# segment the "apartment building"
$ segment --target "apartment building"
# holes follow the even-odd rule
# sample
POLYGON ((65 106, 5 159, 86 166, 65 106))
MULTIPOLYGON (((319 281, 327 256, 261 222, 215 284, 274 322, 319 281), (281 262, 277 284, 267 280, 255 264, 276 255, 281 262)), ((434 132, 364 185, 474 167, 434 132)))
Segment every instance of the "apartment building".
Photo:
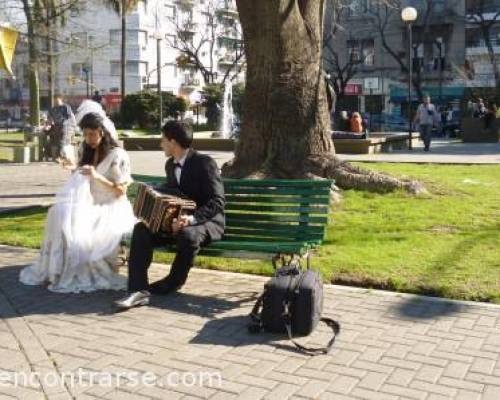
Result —
MULTIPOLYGON (((340 27, 333 42, 337 49, 340 65, 344 66, 350 62, 356 61, 356 73, 350 81, 346 90, 347 95, 344 101, 347 108, 376 113, 385 112, 401 114, 407 106, 407 74, 401 70, 408 66, 408 30, 401 18, 401 9, 407 5, 417 8, 418 16, 412 27, 412 36, 413 76, 420 80, 422 92, 429 93, 435 102, 447 103, 459 100, 463 95, 466 77, 464 72, 466 68, 465 21, 465 0, 425 0, 401 1, 397 8, 384 5, 388 3, 375 0, 353 0, 339 16, 338 23, 340 27)), ((413 89, 412 101, 418 101, 417 94, 413 89)), ((325 21, 325 30, 329 30, 328 21, 325 21)))
MULTIPOLYGON (((202 89, 207 79, 195 64, 186 59, 178 48, 189 45, 197 53, 201 64, 209 71, 209 82, 220 82, 242 53, 242 42, 237 10, 234 0, 142 0, 127 16, 126 53, 126 93, 133 93, 148 88, 156 89, 158 82, 158 53, 160 57, 161 90, 197 99, 196 92, 202 89)), ((113 9, 105 7, 101 0, 80 0, 77 9, 71 12, 64 27, 60 28, 54 44, 56 62, 55 83, 56 91, 62 93, 73 103, 77 103, 98 89, 110 107, 120 102, 121 52, 121 18, 113 9)), ((28 99, 27 81, 22 78, 14 83, 0 78, 0 92, 9 90, 9 97, 28 99)), ((22 71, 27 65, 24 47, 19 46, 14 67, 24 76, 22 71)), ((40 74, 42 78, 41 87, 42 105, 46 105, 47 88, 43 61, 40 74)), ((244 70, 236 76, 236 81, 244 80, 244 70)), ((242 59, 237 64, 242 67, 242 59)))
POLYGON ((495 82, 492 63, 487 44, 487 40, 489 39, 493 53, 496 59, 497 65, 497 69, 500 69, 500 0, 487 0, 483 1, 467 0, 466 5, 466 72, 467 76, 466 85, 469 87, 495 87, 495 82), (490 26, 486 33, 487 38, 482 28, 485 26, 490 26))

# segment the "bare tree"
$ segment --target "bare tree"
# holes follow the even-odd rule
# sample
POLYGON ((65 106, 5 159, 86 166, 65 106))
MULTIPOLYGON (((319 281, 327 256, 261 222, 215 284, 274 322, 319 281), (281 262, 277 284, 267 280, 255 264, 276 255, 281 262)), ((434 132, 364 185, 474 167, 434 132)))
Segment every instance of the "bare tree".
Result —
POLYGON ((488 53, 488 57, 492 67, 496 87, 500 89, 500 67, 493 47, 492 32, 492 27, 500 21, 500 8, 498 2, 489 0, 468 0, 467 2, 466 19, 467 23, 474 25, 478 28, 485 43, 488 53))
MULTIPOLYGON (((26 33, 28 40, 28 46, 29 64, 28 68, 30 99, 30 122, 32 126, 39 126, 40 106, 39 71, 40 67, 40 33, 44 33, 44 21, 51 26, 57 19, 61 20, 64 16, 75 4, 77 0, 20 0, 26 23, 26 33)), ((50 37, 46 31, 44 37, 50 37)))
POLYGON ((205 31, 201 31, 194 25, 190 11, 190 6, 186 8, 179 7, 181 13, 168 18, 176 34, 175 37, 167 37, 167 42, 170 47, 179 51, 180 55, 177 60, 178 67, 191 67, 201 72, 205 84, 215 83, 214 78, 218 71, 218 65, 221 60, 225 62, 227 67, 221 80, 222 84, 228 79, 233 80, 241 71, 244 65, 244 52, 242 47, 240 26, 235 17, 225 17, 223 11, 226 6, 223 0, 209 0, 205 4, 201 13, 205 19, 205 31), (232 46, 225 46, 221 44, 225 40, 232 42, 232 46), (221 53, 224 48, 225 54, 221 53))
POLYGON ((344 47, 339 45, 339 41, 345 39, 345 30, 346 17, 349 11, 350 2, 346 0, 330 0, 327 8, 331 11, 325 15, 323 45, 323 65, 329 81, 335 93, 336 101, 340 100, 345 94, 345 90, 350 80, 357 74, 359 66, 365 61, 361 57, 357 57, 352 52, 345 57, 337 50, 344 47))

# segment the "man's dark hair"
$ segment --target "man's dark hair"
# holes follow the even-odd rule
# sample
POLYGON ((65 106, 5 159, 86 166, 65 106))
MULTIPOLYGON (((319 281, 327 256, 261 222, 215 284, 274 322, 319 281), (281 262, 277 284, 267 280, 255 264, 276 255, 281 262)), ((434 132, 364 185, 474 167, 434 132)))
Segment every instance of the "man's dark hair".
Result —
POLYGON ((162 133, 164 137, 170 140, 175 140, 179 145, 185 149, 190 148, 193 140, 193 134, 192 127, 188 124, 184 122, 171 120, 166 122, 162 129, 162 133))

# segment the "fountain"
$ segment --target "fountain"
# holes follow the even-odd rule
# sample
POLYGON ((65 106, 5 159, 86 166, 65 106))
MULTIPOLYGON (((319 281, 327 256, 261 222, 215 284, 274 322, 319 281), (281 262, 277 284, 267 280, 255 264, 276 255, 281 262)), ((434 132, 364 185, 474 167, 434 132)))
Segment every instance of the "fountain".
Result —
POLYGON ((233 130, 234 116, 232 104, 232 83, 229 79, 225 83, 223 101, 223 105, 221 127, 221 137, 224 139, 229 139, 231 136, 233 130))

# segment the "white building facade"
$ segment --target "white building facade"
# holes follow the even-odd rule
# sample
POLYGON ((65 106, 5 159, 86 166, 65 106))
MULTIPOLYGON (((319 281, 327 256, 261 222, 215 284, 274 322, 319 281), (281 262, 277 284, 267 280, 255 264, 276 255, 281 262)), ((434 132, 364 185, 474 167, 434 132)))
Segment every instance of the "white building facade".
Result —
MULTIPOLYGON (((182 52, 174 47, 182 47, 183 43, 192 44, 192 50, 196 51, 202 64, 212 72, 211 80, 219 83, 241 48, 241 37, 235 1, 207 0, 144 0, 127 16, 126 55, 126 95, 149 88, 157 89, 157 45, 160 40, 161 90, 188 97, 194 91, 202 89, 205 83, 204 77, 193 62, 180 62, 182 52), (216 26, 209 23, 215 15, 216 26), (216 31, 214 36, 211 31, 213 26, 216 31)), ((61 33, 62 42, 71 43, 59 45, 56 78, 56 90, 75 100, 85 97, 97 90, 110 102, 116 102, 120 98, 121 56, 121 18, 114 10, 104 7, 99 0, 81 0, 80 11, 74 12, 61 33)), ((243 71, 235 77, 236 81, 244 79, 243 71)))

